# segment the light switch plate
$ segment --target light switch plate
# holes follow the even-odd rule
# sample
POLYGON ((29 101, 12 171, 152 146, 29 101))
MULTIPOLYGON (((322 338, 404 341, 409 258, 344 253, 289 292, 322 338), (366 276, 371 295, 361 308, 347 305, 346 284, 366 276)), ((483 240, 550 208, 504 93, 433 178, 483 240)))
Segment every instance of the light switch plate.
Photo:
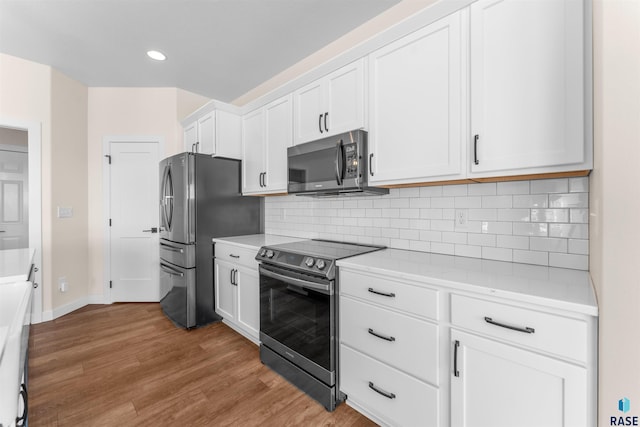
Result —
POLYGON ((58 206, 57 209, 57 217, 60 218, 69 218, 73 217, 73 208, 71 207, 64 207, 58 206))

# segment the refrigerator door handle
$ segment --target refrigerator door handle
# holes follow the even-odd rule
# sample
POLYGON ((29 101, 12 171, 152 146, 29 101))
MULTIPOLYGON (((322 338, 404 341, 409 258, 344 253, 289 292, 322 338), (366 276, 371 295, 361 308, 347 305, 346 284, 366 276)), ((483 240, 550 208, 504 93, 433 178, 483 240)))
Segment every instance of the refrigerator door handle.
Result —
POLYGON ((180 276, 180 277, 184 277, 184 273, 180 272, 180 271, 165 264, 161 262, 160 265, 161 270, 162 270, 171 275, 180 276))

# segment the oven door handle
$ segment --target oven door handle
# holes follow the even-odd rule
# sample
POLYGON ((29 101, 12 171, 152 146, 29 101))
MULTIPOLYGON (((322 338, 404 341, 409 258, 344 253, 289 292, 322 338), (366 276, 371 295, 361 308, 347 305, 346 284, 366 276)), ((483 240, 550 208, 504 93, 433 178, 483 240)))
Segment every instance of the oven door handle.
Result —
POLYGON ((288 284, 305 288, 311 289, 327 294, 331 294, 331 288, 330 284, 325 284, 327 285, 307 281, 295 278, 289 277, 288 276, 273 272, 262 267, 260 267, 260 274, 274 279, 280 280, 288 284))

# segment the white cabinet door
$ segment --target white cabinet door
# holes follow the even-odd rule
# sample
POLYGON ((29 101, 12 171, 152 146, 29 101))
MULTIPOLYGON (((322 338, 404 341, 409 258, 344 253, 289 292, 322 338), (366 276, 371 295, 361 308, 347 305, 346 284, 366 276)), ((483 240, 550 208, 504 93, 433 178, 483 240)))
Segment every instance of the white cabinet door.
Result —
POLYGON ((295 143, 297 144, 310 141, 322 137, 324 134, 323 120, 325 111, 324 90, 323 80, 321 79, 298 90, 294 93, 295 105, 295 116, 294 121, 295 143))
POLYGON ((196 120, 194 122, 183 128, 183 143, 185 152, 191 152, 195 150, 195 145, 198 141, 198 124, 196 120))
POLYGON ((198 139, 196 148, 196 152, 213 155, 216 154, 216 142, 215 138, 216 134, 216 127, 215 112, 211 112, 206 115, 198 119, 197 123, 198 127, 198 139))
POLYGON ((369 56, 370 89, 369 94, 370 129, 369 136, 369 153, 373 154, 371 183, 409 183, 461 178, 464 174, 465 130, 464 113, 466 109, 463 94, 466 64, 463 33, 463 15, 459 11, 376 51, 369 56))
POLYGON ((451 381, 451 425, 455 427, 514 427, 553 427, 586 426, 588 413, 587 402, 587 374, 586 369, 552 358, 455 330, 451 330, 451 338, 453 345, 453 365, 451 381))
POLYGON ((215 141, 215 152, 211 154, 237 159, 242 159, 242 121, 239 115, 221 110, 216 110, 215 141))
POLYGON ((242 328, 251 333, 256 340, 259 339, 260 316, 259 297, 259 275, 257 271, 245 268, 238 268, 236 276, 237 284, 237 322, 242 328))
POLYGON ((242 146, 243 150, 242 157, 242 189, 243 194, 251 194, 260 193, 263 189, 262 181, 265 170, 264 165, 265 146, 264 125, 264 116, 263 109, 259 109, 243 117, 242 132, 242 146))
POLYGON ((326 116, 323 116, 323 126, 327 136, 365 127, 365 115, 364 58, 337 70, 325 78, 326 82, 326 116))
POLYGON ((339 69, 324 77, 294 92, 294 143, 298 144, 365 127, 365 95, 364 58, 339 69))
POLYGON ((287 160, 287 148, 292 145, 292 103, 291 96, 288 95, 267 105, 264 109, 266 130, 265 128, 266 140, 266 173, 263 179, 266 192, 272 193, 287 192, 288 177, 287 160))
POLYGON ((215 311, 225 319, 235 321, 236 317, 236 313, 235 309, 236 303, 236 287, 232 282, 235 269, 233 265, 216 259, 214 263, 215 273, 215 311))
POLYGON ((578 0, 531 1, 513 0, 480 0, 470 5, 471 93, 471 130, 470 153, 471 171, 478 176, 515 175, 527 173, 591 169, 591 140, 585 137, 585 65, 584 4, 578 0))

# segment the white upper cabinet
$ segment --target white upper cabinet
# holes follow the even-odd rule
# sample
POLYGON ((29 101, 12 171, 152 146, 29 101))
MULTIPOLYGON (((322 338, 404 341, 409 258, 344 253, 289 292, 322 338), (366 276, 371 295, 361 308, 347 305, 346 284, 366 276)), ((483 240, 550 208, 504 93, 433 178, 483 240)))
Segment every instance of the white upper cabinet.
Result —
POLYGON ((294 143, 298 144, 348 131, 365 127, 365 98, 364 59, 360 59, 316 81, 301 88, 294 93, 294 143))
POLYGON ((241 117, 236 114, 222 110, 214 110, 205 112, 201 110, 183 122, 183 138, 184 150, 187 151, 239 159, 241 158, 241 117))
POLYGON ((589 60, 589 30, 585 38, 585 6, 582 0, 525 1, 521 0, 480 0, 470 5, 470 50, 471 126, 469 152, 470 169, 473 177, 518 175, 534 173, 592 169, 592 149, 591 134, 586 130, 591 124, 589 60))
POLYGON ((466 104, 464 95, 467 60, 465 60, 467 15, 466 10, 453 14, 402 38, 376 51, 369 55, 369 112, 370 116, 369 149, 371 164, 369 182, 377 184, 398 184, 457 179, 463 176, 465 169, 465 118, 466 104))
POLYGON ((292 145, 292 104, 291 95, 287 95, 247 115, 243 119, 243 194, 266 194, 283 193, 287 191, 288 176, 287 171, 287 148, 292 145))

